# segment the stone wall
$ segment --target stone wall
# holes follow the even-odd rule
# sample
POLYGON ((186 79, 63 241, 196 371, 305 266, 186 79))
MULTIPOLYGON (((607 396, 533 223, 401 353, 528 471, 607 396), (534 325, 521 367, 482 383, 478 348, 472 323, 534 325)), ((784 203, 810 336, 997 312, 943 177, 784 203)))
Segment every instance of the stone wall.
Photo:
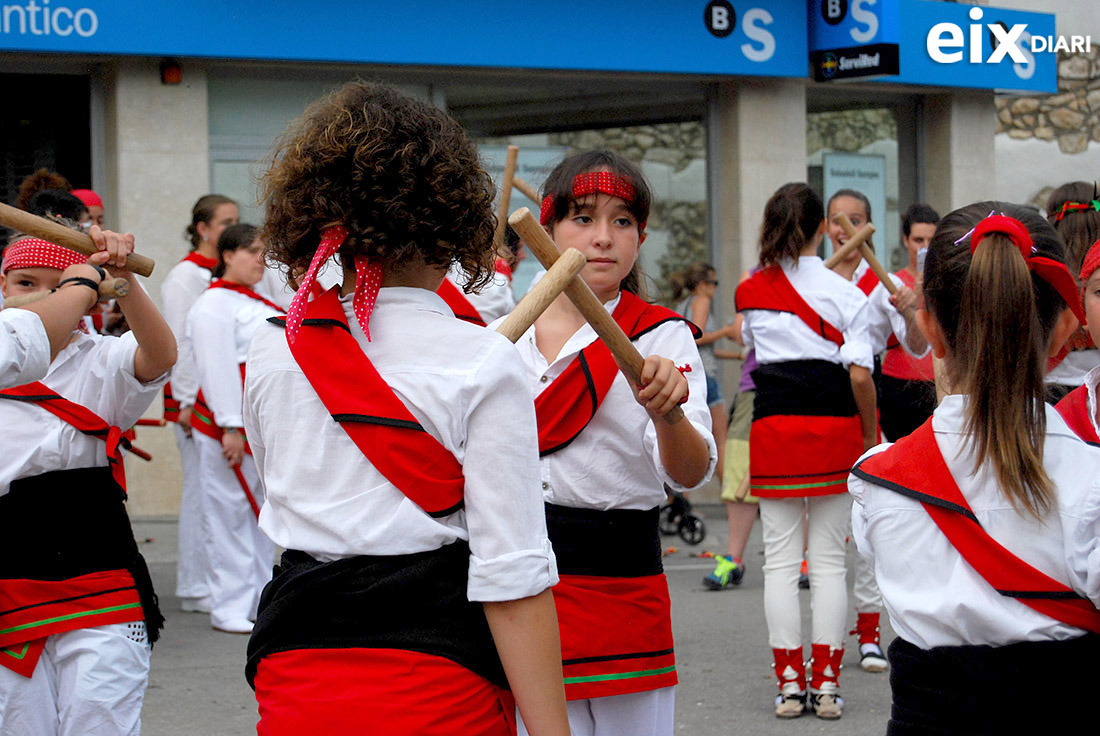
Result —
POLYGON ((884 108, 855 110, 815 113, 808 115, 807 124, 807 152, 810 156, 819 151, 858 152, 877 141, 897 139, 897 124, 892 110, 884 108))
POLYGON ((1013 140, 1035 140, 1056 142, 1060 151, 1065 154, 1085 153, 1091 143, 1100 143, 1100 49, 1095 48, 1091 51, 1069 54, 1059 51, 1058 78, 1058 92, 1050 95, 1002 95, 997 98, 997 133, 1006 135, 1013 140))

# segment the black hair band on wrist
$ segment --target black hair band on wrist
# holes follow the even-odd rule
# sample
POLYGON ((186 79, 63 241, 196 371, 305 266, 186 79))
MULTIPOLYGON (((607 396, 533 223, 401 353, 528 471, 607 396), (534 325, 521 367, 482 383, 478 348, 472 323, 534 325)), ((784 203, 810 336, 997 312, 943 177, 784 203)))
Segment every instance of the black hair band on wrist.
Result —
POLYGON ((101 282, 107 279, 107 274, 104 268, 98 265, 90 263, 85 264, 88 265, 94 269, 95 269, 99 276, 101 282))
POLYGON ((97 297, 99 292, 99 284, 89 278, 76 276, 74 277, 67 278, 59 282, 58 287, 59 289, 67 284, 72 283, 88 287, 96 293, 97 297))

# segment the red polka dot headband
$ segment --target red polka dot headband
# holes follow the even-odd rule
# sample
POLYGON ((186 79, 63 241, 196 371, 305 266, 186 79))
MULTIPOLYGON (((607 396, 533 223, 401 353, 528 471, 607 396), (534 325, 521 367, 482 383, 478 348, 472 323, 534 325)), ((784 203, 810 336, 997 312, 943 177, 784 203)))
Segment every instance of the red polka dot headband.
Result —
POLYGON ((62 270, 72 265, 86 262, 87 256, 38 238, 25 237, 12 242, 4 251, 2 264, 0 271, 5 274, 14 269, 39 268, 48 268, 62 270))
POLYGON ((1023 257, 1029 269, 1049 284, 1062 298, 1082 325, 1087 321, 1081 306, 1076 282, 1064 263, 1039 255, 1028 230, 1022 223, 1014 218, 1002 215, 991 215, 979 223, 970 234, 970 249, 973 254, 985 236, 993 233, 1005 235, 1016 247, 1023 257))
MULTIPOLYGON (((294 341, 303 322, 307 303, 316 283, 317 274, 322 266, 337 252, 349 234, 346 228, 340 224, 324 228, 319 246, 287 312, 286 325, 286 333, 289 343, 294 341)), ((356 282, 353 300, 353 308, 356 318, 368 340, 370 340, 369 319, 375 305, 382 281, 383 269, 381 263, 370 263, 366 257, 356 256, 354 260, 356 275, 356 282)))
MULTIPOLYGON (((594 194, 600 193, 621 199, 631 205, 635 201, 636 191, 633 182, 627 177, 606 171, 580 173, 573 179, 572 194, 575 200, 594 194)), ((558 196, 551 194, 544 198, 541 206, 540 217, 540 225, 549 226, 556 216, 554 202, 558 196)), ((644 233, 646 223, 642 222, 639 226, 640 233, 644 233)))

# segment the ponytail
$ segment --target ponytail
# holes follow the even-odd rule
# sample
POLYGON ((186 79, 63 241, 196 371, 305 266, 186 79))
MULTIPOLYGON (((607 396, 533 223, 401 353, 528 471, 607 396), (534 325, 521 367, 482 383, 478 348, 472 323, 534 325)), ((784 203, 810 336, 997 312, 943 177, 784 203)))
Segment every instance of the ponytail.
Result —
POLYGON ((994 209, 1019 221, 1029 233, 1036 256, 1063 263, 1063 246, 1051 227, 1033 210, 1009 204, 985 202, 962 208, 946 216, 936 230, 925 265, 924 295, 929 309, 942 328, 949 353, 945 365, 951 385, 968 395, 964 425, 977 466, 989 463, 999 486, 1014 509, 1042 519, 1055 505, 1055 489, 1043 466, 1045 424, 1044 385, 1045 365, 1054 326, 1067 304, 1055 289, 1031 270, 1017 243, 1009 235, 993 231, 978 237, 972 229, 994 209), (980 237, 979 245, 971 255, 971 238, 980 237))
POLYGON ((820 198, 806 183, 788 183, 777 190, 766 203, 760 238, 760 264, 764 267, 776 264, 784 258, 791 258, 796 264, 800 254, 811 241, 824 219, 824 207, 820 198))

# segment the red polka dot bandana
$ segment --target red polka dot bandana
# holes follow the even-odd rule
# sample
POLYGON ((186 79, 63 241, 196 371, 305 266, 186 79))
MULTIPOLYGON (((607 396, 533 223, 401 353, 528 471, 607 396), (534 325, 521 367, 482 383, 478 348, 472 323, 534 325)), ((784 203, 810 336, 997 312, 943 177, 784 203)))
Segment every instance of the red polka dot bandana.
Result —
POLYGON ((15 269, 38 268, 48 268, 62 270, 72 265, 86 262, 87 256, 72 250, 38 238, 24 237, 10 244, 4 251, 0 272, 5 273, 15 269))
MULTIPOLYGON (((288 341, 293 343, 303 322, 307 302, 315 290, 317 273, 320 269, 338 250, 348 236, 348 231, 341 224, 324 229, 319 246, 293 300, 287 313, 286 332, 288 341)), ((383 269, 380 263, 371 264, 365 257, 355 257, 356 283, 353 299, 353 311, 368 340, 370 340, 369 319, 375 305, 381 284, 383 269)))
MULTIPOLYGON (((634 185, 630 179, 615 173, 606 171, 580 173, 574 178, 572 194, 574 198, 578 200, 590 195, 600 193, 621 199, 631 205, 635 200, 636 194, 634 185)), ((540 225, 549 226, 555 217, 554 205, 555 195, 552 194, 544 198, 540 213, 540 225)), ((642 222, 639 226, 639 232, 644 233, 646 223, 642 222)))

